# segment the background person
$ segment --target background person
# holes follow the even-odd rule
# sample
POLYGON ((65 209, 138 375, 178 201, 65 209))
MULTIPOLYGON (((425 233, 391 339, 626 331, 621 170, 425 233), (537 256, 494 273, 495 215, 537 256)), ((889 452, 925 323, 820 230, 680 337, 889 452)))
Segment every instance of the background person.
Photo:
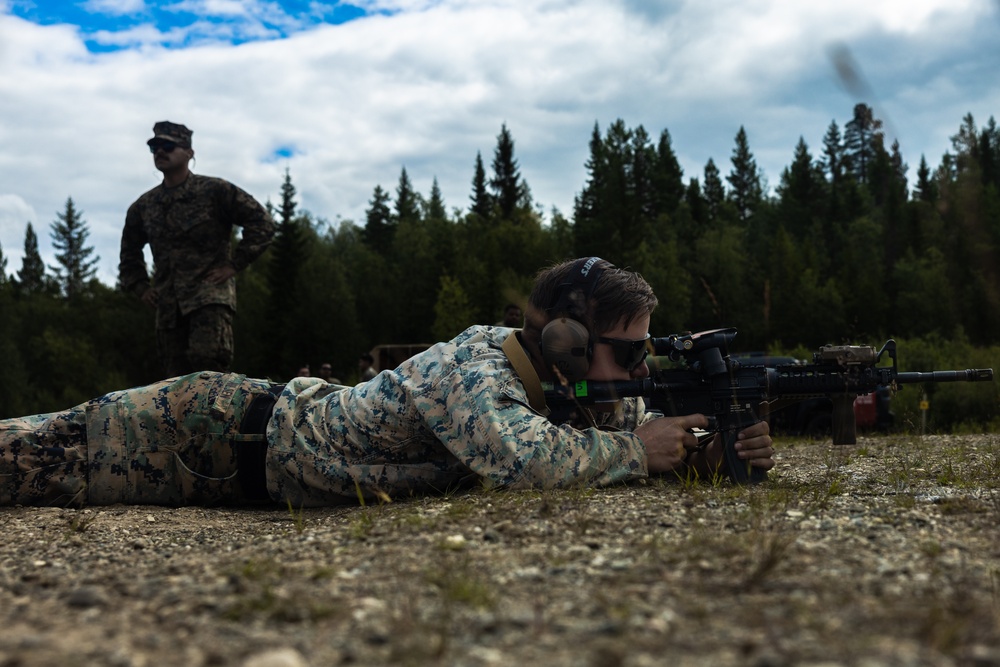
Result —
POLYGON ((495 324, 495 326, 501 326, 511 328, 521 328, 523 321, 523 316, 521 307, 516 304, 510 303, 505 306, 502 319, 495 324))
POLYGON ((119 278, 123 289, 137 295, 147 305, 156 309, 157 349, 167 377, 202 370, 229 371, 233 356, 232 320, 236 307, 235 275, 263 253, 275 234, 274 222, 262 205, 246 192, 223 179, 193 174, 188 167, 194 153, 191 143, 192 131, 183 125, 162 120, 153 126, 154 136, 147 141, 156 169, 163 173, 162 183, 138 198, 128 209, 121 240, 119 278), (147 272, 142 248, 149 244, 154 267, 152 282, 147 272), (242 238, 233 250, 231 240, 234 226, 242 226, 242 238))
POLYGON ((364 352, 359 357, 358 363, 359 379, 360 382, 365 382, 372 379, 377 375, 377 371, 373 368, 374 358, 370 353, 364 352))

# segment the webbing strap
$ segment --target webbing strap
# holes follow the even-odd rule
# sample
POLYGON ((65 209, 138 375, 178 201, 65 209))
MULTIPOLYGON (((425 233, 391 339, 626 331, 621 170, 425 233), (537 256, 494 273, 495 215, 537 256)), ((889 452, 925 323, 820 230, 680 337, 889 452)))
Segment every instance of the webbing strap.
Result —
POLYGON ((543 415, 549 415, 549 409, 546 403, 540 380, 535 370, 518 339, 518 332, 514 332, 506 338, 501 347, 513 366, 525 389, 530 406, 535 410, 543 415))

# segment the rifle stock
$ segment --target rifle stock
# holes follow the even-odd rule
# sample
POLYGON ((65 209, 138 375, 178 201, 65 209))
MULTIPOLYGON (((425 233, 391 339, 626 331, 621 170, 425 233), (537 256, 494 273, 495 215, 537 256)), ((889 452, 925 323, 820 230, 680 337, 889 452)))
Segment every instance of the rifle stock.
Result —
POLYGON ((581 381, 566 385, 553 385, 545 391, 546 401, 551 405, 569 404, 590 405, 615 401, 625 397, 646 397, 651 407, 669 416, 702 413, 714 421, 716 430, 723 434, 726 473, 738 484, 754 484, 767 480, 767 471, 751 466, 739 458, 735 449, 736 436, 739 430, 761 420, 761 410, 780 403, 825 396, 833 401, 833 444, 856 444, 856 427, 853 403, 858 395, 871 393, 882 386, 894 390, 904 383, 993 381, 993 369, 975 369, 920 372, 899 372, 897 368, 896 343, 890 339, 877 351, 871 346, 825 345, 814 354, 813 362, 805 365, 745 366, 729 357, 728 348, 736 334, 736 329, 727 328, 650 339, 655 353, 681 364, 679 368, 656 370, 650 378, 625 381, 581 381), (890 365, 878 365, 886 356, 892 361, 890 365))

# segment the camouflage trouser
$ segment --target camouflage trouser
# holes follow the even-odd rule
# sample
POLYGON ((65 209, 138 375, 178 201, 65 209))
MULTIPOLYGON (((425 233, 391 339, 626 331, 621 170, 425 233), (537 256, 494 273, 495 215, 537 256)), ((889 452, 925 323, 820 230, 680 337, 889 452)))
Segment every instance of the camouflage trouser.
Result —
POLYGON ((238 433, 245 413, 253 397, 267 393, 271 383, 235 374, 203 372, 105 395, 63 412, 0 420, 0 504, 52 505, 128 503, 165 505, 243 503, 247 496, 238 479, 236 447, 262 442, 264 435, 238 433))
POLYGON ((234 354, 233 330, 233 312, 227 305, 207 305, 182 316, 178 313, 173 326, 157 326, 157 344, 160 358, 167 376, 176 376, 204 369, 224 372, 228 371, 234 354))

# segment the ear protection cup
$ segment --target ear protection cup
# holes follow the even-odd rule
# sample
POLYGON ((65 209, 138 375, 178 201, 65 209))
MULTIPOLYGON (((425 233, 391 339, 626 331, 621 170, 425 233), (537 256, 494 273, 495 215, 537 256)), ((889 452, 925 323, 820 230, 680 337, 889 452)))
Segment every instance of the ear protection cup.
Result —
POLYGON ((554 318, 543 328, 540 343, 543 360, 548 368, 554 367, 569 381, 574 382, 583 378, 589 370, 593 352, 593 343, 590 339, 590 332, 583 322, 587 316, 587 305, 605 268, 595 266, 602 260, 596 256, 578 260, 567 282, 561 285, 546 312, 554 318))
POLYGON ((548 367, 554 367, 569 381, 574 382, 583 378, 589 370, 593 350, 589 332, 583 324, 575 320, 563 317, 550 322, 542 329, 541 340, 541 347, 543 359, 548 367))

